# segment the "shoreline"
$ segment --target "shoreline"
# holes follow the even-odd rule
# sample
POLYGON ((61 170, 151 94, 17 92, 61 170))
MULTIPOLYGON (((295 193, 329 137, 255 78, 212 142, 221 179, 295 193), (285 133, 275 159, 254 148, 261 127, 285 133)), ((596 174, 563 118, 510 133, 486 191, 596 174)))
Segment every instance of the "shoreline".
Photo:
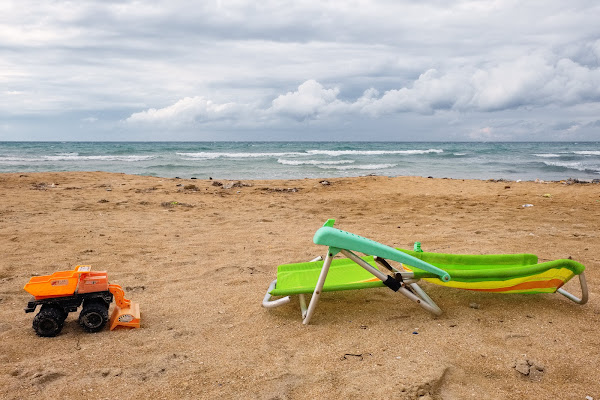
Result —
MULTIPOLYGON (((523 399, 600 397, 600 371, 591 367, 600 357, 597 327, 600 323, 598 298, 599 264, 600 186, 594 183, 569 184, 550 182, 371 176, 347 178, 260 180, 182 179, 100 172, 0 173, 0 230, 3 260, 0 266, 0 397, 9 399, 68 398, 245 398, 282 399, 360 397, 412 399, 481 398, 502 399, 516 396, 523 399), (307 261, 324 252, 312 242, 313 234, 329 218, 335 218, 337 227, 394 247, 410 248, 418 240, 426 251, 461 254, 536 253, 542 262, 569 257, 585 265, 591 300, 583 307, 557 294, 513 295, 464 291, 423 283, 423 287, 445 313, 436 318, 401 296, 385 288, 323 294, 310 326, 302 326, 297 299, 277 309, 263 309, 260 303, 280 264, 307 261), (60 335, 50 339, 37 337, 31 328, 33 315, 22 312, 30 296, 22 288, 30 277, 70 269, 78 264, 90 264, 96 270, 108 270, 110 281, 123 287, 127 297, 141 305, 141 329, 84 333, 77 324, 77 314, 70 314, 60 335), (516 368, 526 362, 541 373, 525 375, 516 368)), ((575 278, 564 287, 577 295, 575 278)))
POLYGON ((585 184, 600 184, 600 178, 590 179, 583 179, 571 177, 555 180, 532 179, 532 180, 497 178, 462 178, 440 177, 417 175, 403 175, 391 176, 383 174, 371 174, 351 176, 315 177, 289 178, 274 179, 260 178, 256 179, 234 178, 233 179, 216 177, 200 178, 195 176, 185 177, 176 176, 174 177, 168 177, 149 175, 134 174, 123 172, 115 172, 98 170, 96 171, 85 171, 73 170, 71 171, 47 171, 25 172, 0 172, 0 177, 4 175, 8 176, 13 175, 25 176, 38 174, 42 175, 49 174, 75 174, 79 173, 84 174, 109 174, 130 176, 134 177, 172 180, 209 181, 226 181, 230 182, 243 181, 249 181, 266 182, 316 180, 350 179, 374 177, 395 179, 398 178, 415 178, 441 180, 464 181, 497 182, 509 182, 518 183, 522 182, 539 183, 585 184))

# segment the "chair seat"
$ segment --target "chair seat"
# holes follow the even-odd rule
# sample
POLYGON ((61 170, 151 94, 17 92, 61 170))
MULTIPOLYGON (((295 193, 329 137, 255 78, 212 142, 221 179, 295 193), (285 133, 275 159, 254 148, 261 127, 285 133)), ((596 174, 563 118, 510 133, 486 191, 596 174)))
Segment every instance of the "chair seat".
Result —
MULTIPOLYGON (((320 273, 323 266, 323 261, 286 264, 278 266, 276 287, 269 293, 274 296, 285 296, 306 293, 313 293, 320 273)), ((379 287, 385 286, 383 282, 355 263, 351 260, 345 258, 333 260, 323 287, 322 291, 334 291, 360 289, 379 287)), ((372 256, 362 257, 368 264, 377 269, 377 266, 372 256)))

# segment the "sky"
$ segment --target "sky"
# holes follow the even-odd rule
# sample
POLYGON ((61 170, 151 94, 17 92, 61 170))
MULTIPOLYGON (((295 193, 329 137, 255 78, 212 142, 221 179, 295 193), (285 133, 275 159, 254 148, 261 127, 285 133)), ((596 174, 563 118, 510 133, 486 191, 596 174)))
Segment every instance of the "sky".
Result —
POLYGON ((303 140, 462 141, 600 141, 600 4, 597 0, 459 1, 426 0, 208 1, 55 1, 3 0, 0 4, 0 141, 14 140, 105 141, 303 140))

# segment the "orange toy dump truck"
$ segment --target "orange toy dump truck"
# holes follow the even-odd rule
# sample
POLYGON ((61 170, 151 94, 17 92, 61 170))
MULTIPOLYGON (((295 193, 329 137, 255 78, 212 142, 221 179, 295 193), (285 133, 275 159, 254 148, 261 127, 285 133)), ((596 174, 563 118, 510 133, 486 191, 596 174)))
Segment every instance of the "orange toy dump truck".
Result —
POLYGON ((108 320, 108 310, 114 296, 116 304, 110 319, 110 329, 112 330, 118 326, 140 327, 140 315, 139 304, 124 298, 124 290, 118 285, 108 283, 107 271, 91 271, 91 265, 78 265, 74 270, 56 272, 51 275, 32 277, 24 288, 28 292, 34 296, 25 309, 25 313, 34 312, 37 306, 41 304, 41 308, 33 321, 33 328, 39 336, 50 337, 58 335, 62 329, 65 320, 69 312, 76 312, 79 306, 84 303, 79 316, 79 323, 87 332, 97 332, 104 328, 108 320))

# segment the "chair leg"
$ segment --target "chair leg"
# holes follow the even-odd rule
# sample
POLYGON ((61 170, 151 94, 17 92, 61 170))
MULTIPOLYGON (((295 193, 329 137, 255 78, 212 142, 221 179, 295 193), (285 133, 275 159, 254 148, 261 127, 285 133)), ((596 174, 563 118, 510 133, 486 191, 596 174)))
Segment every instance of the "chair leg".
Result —
POLYGON ((329 250, 328 252, 318 279, 317 284, 314 291, 312 296, 307 310, 306 315, 303 320, 303 324, 307 325, 310 321, 314 312, 320 296, 323 286, 331 264, 333 256, 329 250))
POLYGON ((437 305, 426 293, 426 292, 417 285, 417 283, 411 283, 410 286, 422 300, 423 302, 419 304, 428 311, 429 311, 438 316, 442 314, 442 310, 437 305))
POLYGON ((582 305, 588 302, 588 290, 585 276, 583 271, 579 276, 580 283, 581 287, 581 299, 561 288, 557 289, 557 292, 563 295, 574 302, 582 305))
MULTIPOLYGON (((303 318, 303 321, 307 314, 307 311, 306 298, 305 294, 299 294, 299 302, 301 310, 302 320, 303 318)), ((323 260, 322 256, 317 256, 317 257, 311 260, 310 261, 310 262, 314 262, 323 260)))
POLYGON ((274 281, 272 281, 264 297, 262 304, 263 307, 268 308, 272 308, 280 306, 286 304, 290 302, 290 297, 288 296, 275 300, 271 300, 271 296, 270 292, 275 288, 277 282, 276 278, 274 281))
POLYGON ((306 298, 304 294, 299 294, 299 300, 301 311, 303 321, 306 316, 307 312, 306 298))

